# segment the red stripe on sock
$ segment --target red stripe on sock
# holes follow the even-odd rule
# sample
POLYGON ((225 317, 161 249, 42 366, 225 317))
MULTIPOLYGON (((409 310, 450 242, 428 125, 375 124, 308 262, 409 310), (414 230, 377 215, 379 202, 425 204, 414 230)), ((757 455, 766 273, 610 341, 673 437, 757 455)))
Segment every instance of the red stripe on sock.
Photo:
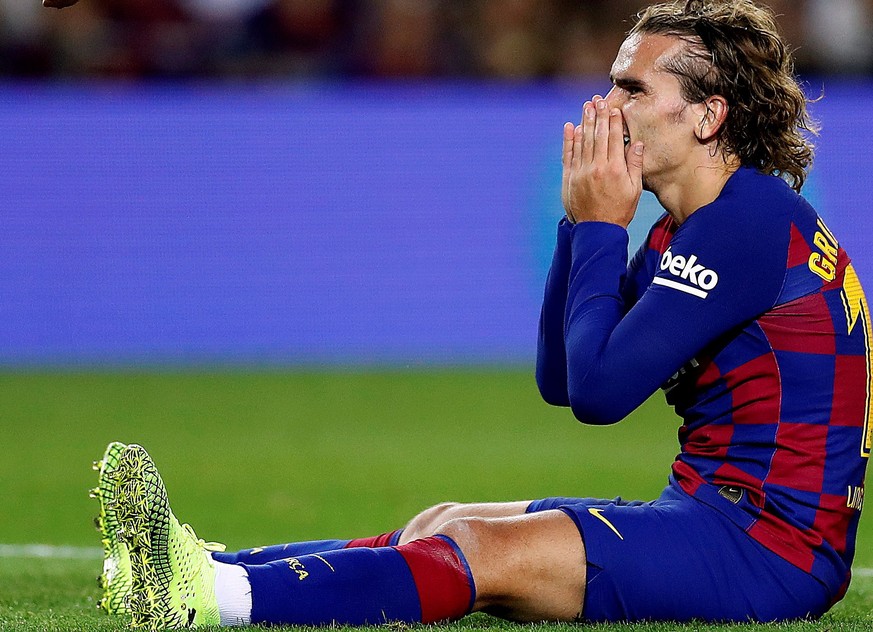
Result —
POLYGON ((348 544, 343 548, 354 548, 358 547, 367 548, 372 548, 392 546, 391 539, 399 530, 394 531, 371 537, 354 539, 350 540, 348 544))
POLYGON ((468 574, 466 565, 449 542, 437 537, 427 537, 395 548, 401 553, 411 570, 421 604, 422 622, 426 624, 451 619, 458 619, 469 613, 472 599, 472 579, 468 574))

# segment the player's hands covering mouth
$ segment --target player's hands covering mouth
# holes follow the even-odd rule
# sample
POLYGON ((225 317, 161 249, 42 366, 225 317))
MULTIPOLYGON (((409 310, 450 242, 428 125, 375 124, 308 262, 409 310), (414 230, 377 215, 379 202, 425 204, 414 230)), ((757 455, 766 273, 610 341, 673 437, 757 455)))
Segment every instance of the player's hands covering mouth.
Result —
POLYGON ((618 224, 626 228, 634 216, 642 191, 643 142, 625 143, 625 129, 621 110, 610 107, 604 98, 596 96, 584 104, 581 125, 565 123, 563 133, 563 157, 562 200, 567 217, 573 222, 598 221, 618 224))

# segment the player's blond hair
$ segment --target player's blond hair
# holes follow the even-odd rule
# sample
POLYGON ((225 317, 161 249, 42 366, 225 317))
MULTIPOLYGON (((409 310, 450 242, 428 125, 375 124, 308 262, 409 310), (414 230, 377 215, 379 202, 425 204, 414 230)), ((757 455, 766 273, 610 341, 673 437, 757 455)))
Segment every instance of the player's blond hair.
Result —
POLYGON ((814 147, 804 132, 815 133, 818 127, 806 111, 808 101, 794 75, 793 58, 780 36, 774 15, 770 10, 757 6, 750 0, 676 0, 651 6, 639 13, 630 33, 669 35, 680 38, 687 43, 685 50, 666 63, 666 70, 678 77, 685 100, 698 104, 713 95, 722 95, 728 102, 727 119, 719 132, 718 145, 724 155, 736 155, 743 164, 785 178, 795 190, 800 191, 813 161, 814 147))

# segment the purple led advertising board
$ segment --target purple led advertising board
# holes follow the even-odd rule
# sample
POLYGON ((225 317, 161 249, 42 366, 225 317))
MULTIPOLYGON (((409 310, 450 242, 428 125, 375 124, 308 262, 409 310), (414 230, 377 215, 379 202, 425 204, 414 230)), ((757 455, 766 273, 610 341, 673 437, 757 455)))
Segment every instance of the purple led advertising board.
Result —
MULTIPOLYGON (((0 365, 7 367, 298 365, 398 366, 533 363, 540 297, 561 210, 559 197, 561 125, 578 116, 582 101, 604 85, 539 85, 518 87, 425 83, 218 87, 91 85, 70 87, 10 84, 0 87, 2 205, 0 209, 0 365)), ((873 291, 869 176, 861 157, 873 134, 862 120, 873 86, 826 81, 825 98, 812 107, 822 126, 817 164, 805 192, 854 259, 861 279, 873 291)), ((630 230, 635 249, 660 210, 647 195, 630 230)))

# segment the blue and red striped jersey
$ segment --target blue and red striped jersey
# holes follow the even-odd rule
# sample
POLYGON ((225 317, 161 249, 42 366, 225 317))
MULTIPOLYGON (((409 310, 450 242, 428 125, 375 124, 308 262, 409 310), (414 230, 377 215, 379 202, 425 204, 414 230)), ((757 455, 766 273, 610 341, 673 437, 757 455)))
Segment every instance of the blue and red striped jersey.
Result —
POLYGON ((716 201, 697 210, 680 225, 666 214, 652 228, 645 243, 627 265, 627 232, 619 226, 595 222, 561 223, 541 313, 536 378, 545 401, 569 407, 583 423, 618 422, 660 387, 683 421, 678 433, 681 451, 673 465, 670 482, 722 512, 765 547, 832 586, 847 588, 864 491, 864 478, 873 430, 871 391, 873 329, 865 297, 848 256, 813 208, 781 179, 743 167, 730 178, 716 201))

